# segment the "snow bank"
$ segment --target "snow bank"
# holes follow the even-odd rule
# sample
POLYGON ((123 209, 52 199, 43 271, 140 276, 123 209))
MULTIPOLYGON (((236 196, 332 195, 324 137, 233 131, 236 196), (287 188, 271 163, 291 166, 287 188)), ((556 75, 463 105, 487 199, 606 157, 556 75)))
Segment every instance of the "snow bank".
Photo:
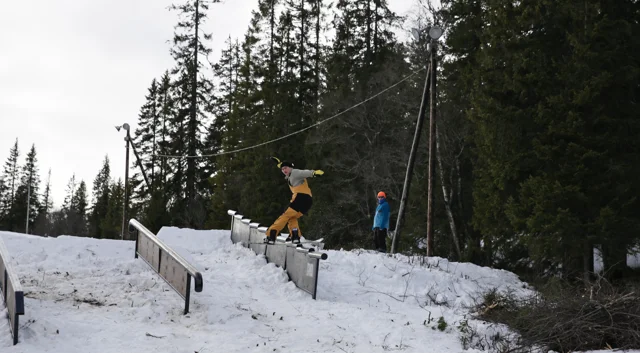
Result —
POLYGON ((432 257, 424 266, 405 256, 390 256, 364 251, 327 251, 330 258, 321 262, 318 297, 315 301, 289 281, 284 271, 239 244, 232 244, 227 230, 197 231, 164 226, 157 236, 201 271, 204 279, 203 293, 192 292, 190 314, 182 315, 183 300, 140 259, 134 259, 134 242, 71 237, 45 238, 4 232, 0 233, 10 252, 26 293, 26 313, 22 318, 20 344, 11 347, 9 330, 0 322, 0 349, 4 352, 215 352, 385 352, 391 350, 407 352, 463 352, 456 326, 468 316, 467 306, 474 304, 483 291, 493 288, 524 294, 530 290, 511 273, 432 257), (448 325, 443 331, 437 330, 437 320, 442 316, 448 325))

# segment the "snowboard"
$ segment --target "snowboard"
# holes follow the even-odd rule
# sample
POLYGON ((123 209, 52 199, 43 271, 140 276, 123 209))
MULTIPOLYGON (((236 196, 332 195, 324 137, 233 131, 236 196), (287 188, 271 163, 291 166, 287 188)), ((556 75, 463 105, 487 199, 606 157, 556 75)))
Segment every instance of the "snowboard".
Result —
MULTIPOLYGON (((318 238, 320 239, 310 240, 307 239, 303 240, 301 238, 298 246, 308 249, 314 249, 318 248, 321 249, 325 246, 323 242, 324 238, 318 238)), ((254 243, 256 244, 275 245, 279 245, 281 246, 293 243, 290 241, 286 241, 287 236, 278 236, 275 243, 267 243, 267 238, 264 238, 264 243, 254 243)))
MULTIPOLYGON (((313 240, 303 239, 305 240, 300 239, 300 244, 304 244, 308 243, 313 244, 318 244, 323 242, 324 238, 318 238, 320 239, 313 240)), ((276 243, 293 243, 290 241, 286 241, 287 237, 288 236, 278 236, 276 239, 276 243)), ((266 239, 265 237, 265 241, 266 243, 266 239)))
MULTIPOLYGON (((320 238, 320 239, 311 240, 307 239, 300 239, 300 242, 303 243, 323 243, 321 242, 325 239, 324 238, 320 238)), ((279 235, 276 237, 276 241, 279 242, 285 242, 289 236, 288 234, 286 235, 279 235)), ((286 242, 289 243, 291 243, 291 241, 286 242)))

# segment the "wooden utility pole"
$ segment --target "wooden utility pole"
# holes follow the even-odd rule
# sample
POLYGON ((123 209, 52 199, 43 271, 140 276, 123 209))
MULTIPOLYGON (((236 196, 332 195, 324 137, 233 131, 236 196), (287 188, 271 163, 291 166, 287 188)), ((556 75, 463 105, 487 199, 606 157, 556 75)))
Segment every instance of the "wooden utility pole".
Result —
POLYGON ((430 60, 431 85, 430 92, 430 108, 429 131, 429 160, 428 183, 428 204, 427 227, 427 247, 426 256, 433 256, 433 228, 434 216, 433 193, 435 185, 435 169, 436 147, 436 140, 435 136, 436 132, 436 84, 437 62, 436 58, 437 54, 437 42, 433 39, 430 44, 430 60))
POLYGON ((408 193, 411 183, 414 163, 417 155, 417 150, 422 132, 422 127, 426 110, 427 103, 431 83, 430 78, 430 70, 428 67, 423 91, 421 104, 416 124, 412 146, 407 167, 403 189, 398 214, 395 231, 392 238, 391 253, 395 253, 397 249, 397 245, 404 216, 405 209, 408 198, 408 193))
POLYGON ((127 215, 129 200, 129 179, 128 175, 129 169, 129 145, 130 141, 129 128, 127 124, 125 140, 126 144, 125 172, 124 183, 124 193, 123 212, 123 216, 121 236, 122 240, 129 240, 128 232, 127 215))

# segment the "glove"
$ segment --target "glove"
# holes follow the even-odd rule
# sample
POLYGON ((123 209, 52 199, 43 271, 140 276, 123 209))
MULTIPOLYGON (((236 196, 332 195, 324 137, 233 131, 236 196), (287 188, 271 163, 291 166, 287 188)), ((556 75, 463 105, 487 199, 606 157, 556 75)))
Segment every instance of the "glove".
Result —
POLYGON ((277 157, 271 157, 271 159, 275 161, 277 163, 277 167, 280 168, 282 163, 277 157))
POLYGON ((324 173, 324 171, 320 170, 314 170, 313 174, 314 176, 319 175, 323 175, 324 173))

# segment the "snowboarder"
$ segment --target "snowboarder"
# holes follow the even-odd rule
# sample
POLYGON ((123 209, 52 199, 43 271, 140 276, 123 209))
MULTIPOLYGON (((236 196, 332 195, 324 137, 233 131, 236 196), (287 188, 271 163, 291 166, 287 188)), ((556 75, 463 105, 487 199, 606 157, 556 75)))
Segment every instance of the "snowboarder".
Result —
POLYGON ((378 205, 375 212, 373 228, 373 235, 374 249, 380 252, 386 253, 386 241, 387 233, 389 226, 390 210, 389 205, 387 201, 385 192, 381 191, 377 195, 378 205))
POLYGON ((286 210, 267 230, 267 242, 274 243, 280 231, 287 225, 290 232, 291 242, 299 242, 301 233, 299 228, 298 219, 308 212, 312 204, 312 194, 306 178, 323 175, 325 173, 321 170, 309 170, 293 169, 293 163, 286 161, 282 161, 275 157, 271 157, 284 174, 293 195, 286 210))

